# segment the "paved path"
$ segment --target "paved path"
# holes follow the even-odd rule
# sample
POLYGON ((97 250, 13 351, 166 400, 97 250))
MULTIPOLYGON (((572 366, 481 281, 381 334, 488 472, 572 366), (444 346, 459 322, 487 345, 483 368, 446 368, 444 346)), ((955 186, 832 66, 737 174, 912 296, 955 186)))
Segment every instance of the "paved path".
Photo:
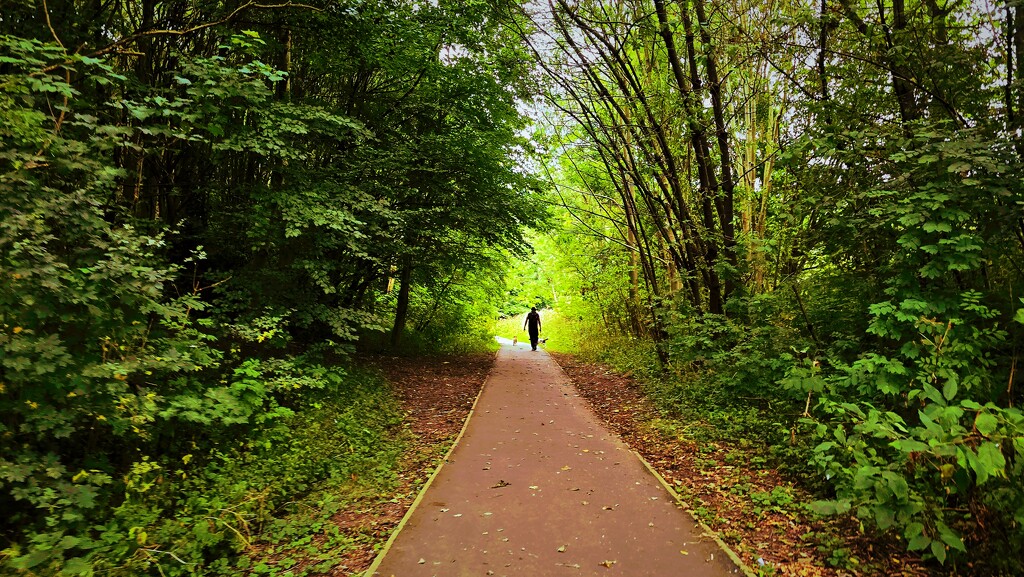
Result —
POLYGON ((719 576, 743 574, 712 539, 703 535, 688 514, 678 508, 671 495, 614 433, 609 432, 580 398, 556 363, 544 352, 520 345, 503 344, 462 438, 406 523, 372 575, 384 577, 457 576, 557 577, 596 576, 719 576))

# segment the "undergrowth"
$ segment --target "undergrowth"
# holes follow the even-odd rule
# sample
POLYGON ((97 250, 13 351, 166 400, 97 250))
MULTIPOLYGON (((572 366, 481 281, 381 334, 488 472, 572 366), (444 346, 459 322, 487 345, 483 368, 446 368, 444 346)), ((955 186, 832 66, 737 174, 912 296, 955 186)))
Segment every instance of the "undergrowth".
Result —
MULTIPOLYGON (((333 515, 364 502, 387 498, 395 487, 398 462, 408 440, 401 426, 402 416, 395 400, 379 377, 361 373, 351 379, 351 385, 325 394, 287 426, 255 442, 264 444, 262 450, 234 460, 222 478, 240 480, 253 487, 265 487, 269 497, 264 518, 252 528, 251 538, 233 562, 224 563, 221 573, 235 575, 241 570, 256 575, 285 575, 296 576, 332 569, 340 555, 373 539, 372 535, 350 535, 343 533, 331 519, 333 515)), ((230 494, 230 488, 219 484, 213 490, 230 494)))

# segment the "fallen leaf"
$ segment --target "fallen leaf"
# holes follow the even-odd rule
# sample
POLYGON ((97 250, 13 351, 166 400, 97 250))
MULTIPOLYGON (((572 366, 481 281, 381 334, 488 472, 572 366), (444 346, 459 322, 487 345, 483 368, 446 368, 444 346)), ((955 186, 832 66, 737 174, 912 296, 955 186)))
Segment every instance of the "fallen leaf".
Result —
POLYGON ((463 515, 461 514, 454 514, 453 517, 460 517, 463 515))
POLYGON ((566 549, 566 545, 561 545, 557 550, 557 552, 563 553, 566 549))
POLYGON ((528 487, 530 488, 528 489, 534 490, 538 490, 539 488, 539 486, 533 485, 528 487))
POLYGON ((426 562, 427 561, 423 558, 420 558, 418 562, 420 564, 425 564, 426 562))
POLYGON ((562 471, 567 471, 571 470, 571 467, 570 467, 566 465, 561 468, 562 471))
POLYGON ((611 568, 616 562, 615 560, 606 560, 602 562, 599 564, 607 568, 611 568))
POLYGON ((684 550, 680 550, 680 553, 683 555, 689 555, 688 551, 684 550))

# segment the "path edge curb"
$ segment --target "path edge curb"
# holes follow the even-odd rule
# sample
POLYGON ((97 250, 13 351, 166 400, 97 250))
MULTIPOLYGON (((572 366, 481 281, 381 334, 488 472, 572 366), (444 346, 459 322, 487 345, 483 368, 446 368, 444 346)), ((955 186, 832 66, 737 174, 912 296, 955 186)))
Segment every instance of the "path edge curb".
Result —
MULTIPOLYGON (((742 573, 746 577, 758 577, 751 567, 742 561, 738 554, 721 539, 719 535, 694 515, 689 505, 682 497, 653 466, 643 455, 633 448, 629 447, 622 435, 612 430, 606 422, 605 425, 609 431, 615 435, 657 480, 672 497, 680 507, 693 521, 701 530, 704 535, 711 538, 742 573)), ((582 399, 582 395, 572 380, 558 361, 552 357, 559 370, 576 391, 577 395, 582 399)), ((591 407, 590 409, 599 421, 604 421, 591 407)), ((584 404, 589 407, 589 403, 584 399, 584 404)))
MULTIPOLYGON (((382 563, 384 558, 407 523, 422 501, 426 492, 445 465, 466 432, 479 400, 491 379, 490 369, 468 412, 460 431, 434 471, 427 480, 405 514, 379 552, 370 566, 364 571, 355 575, 363 577, 372 577, 382 563)), ((493 357, 496 362, 498 352, 496 351, 493 357)))
POLYGON ((717 533, 694 515, 689 505, 656 469, 637 450, 629 449, 637 457, 644 466, 660 483, 701 530, 704 534, 712 539, 726 554, 729 558, 742 572, 747 577, 757 577, 750 566, 744 563, 737 553, 719 537, 717 533))

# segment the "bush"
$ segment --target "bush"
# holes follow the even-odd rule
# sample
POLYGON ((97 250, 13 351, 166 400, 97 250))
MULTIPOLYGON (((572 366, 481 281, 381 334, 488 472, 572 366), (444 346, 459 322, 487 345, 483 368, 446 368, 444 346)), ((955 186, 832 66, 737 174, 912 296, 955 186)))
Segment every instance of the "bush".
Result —
MULTIPOLYGON (((1005 167, 1014 163, 1008 148, 971 131, 948 132, 942 127, 929 127, 914 137, 885 137, 896 143, 885 170, 902 176, 886 190, 870 191, 883 218, 879 226, 898 240, 891 256, 884 301, 870 305, 871 323, 866 330, 877 339, 850 364, 835 362, 833 367, 795 366, 785 385, 821 394, 813 421, 819 443, 811 459, 834 484, 837 499, 817 504, 822 513, 852 512, 878 530, 897 532, 910 548, 943 563, 967 551, 962 535, 990 524, 1004 528, 1007 547, 1024 541, 1024 414, 1012 406, 1014 393, 1005 388, 1010 381, 1008 311, 998 309, 1001 298, 970 278, 1001 258, 1017 224, 999 205, 978 198, 1018 198, 1019 190, 1005 167)), ((1002 556, 991 563, 997 570, 1020 571, 1012 558, 1002 556)))
MULTIPOLYGON (((117 197, 121 172, 107 163, 133 128, 101 124, 77 99, 82 84, 116 84, 124 79, 96 60, 73 55, 65 68, 81 68, 75 88, 63 74, 30 73, 51 60, 68 57, 61 49, 28 40, 0 36, 5 57, 0 98, 4 150, 0 152, 0 509, 5 514, 0 533, 7 545, 0 556, 0 567, 7 571, 70 575, 206 574, 229 571, 232 561, 285 503, 322 486, 358 475, 386 477, 397 450, 392 430, 401 417, 382 383, 285 352, 289 341, 280 316, 233 324, 212 314, 192 276, 181 266, 169 265, 164 237, 132 227, 130 218, 105 201, 117 197), (66 99, 57 130, 46 110, 55 96, 66 99)), ((182 264, 193 264, 203 256, 200 248, 182 264)))

